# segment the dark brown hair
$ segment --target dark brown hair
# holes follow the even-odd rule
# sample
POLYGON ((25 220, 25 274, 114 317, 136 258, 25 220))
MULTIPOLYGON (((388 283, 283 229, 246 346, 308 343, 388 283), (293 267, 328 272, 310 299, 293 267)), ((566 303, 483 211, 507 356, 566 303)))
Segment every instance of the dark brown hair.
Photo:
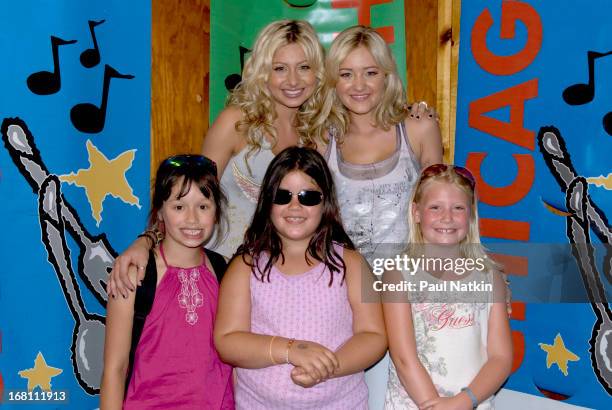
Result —
POLYGON ((148 219, 148 227, 153 228, 157 226, 159 211, 162 207, 164 202, 170 198, 171 192, 176 183, 181 183, 177 200, 187 195, 192 184, 198 188, 207 199, 212 199, 216 206, 215 218, 216 222, 215 229, 216 233, 214 246, 222 240, 227 229, 227 222, 225 216, 225 208, 227 204, 227 199, 221 188, 217 175, 216 166, 213 161, 201 155, 182 154, 169 157, 162 161, 158 167, 153 187, 151 210, 148 219))
POLYGON ((314 149, 294 146, 284 149, 271 162, 263 179, 256 209, 251 223, 245 234, 244 242, 238 250, 236 255, 241 255, 244 262, 253 268, 253 273, 262 281, 269 280, 269 274, 272 267, 280 257, 284 261, 281 240, 270 218, 274 198, 283 178, 292 171, 300 171, 312 178, 323 192, 323 209, 321 221, 307 248, 305 257, 308 262, 312 258, 325 264, 330 272, 329 286, 333 283, 333 277, 336 272, 341 272, 344 280, 346 266, 339 254, 334 249, 334 242, 348 249, 356 249, 343 227, 333 181, 332 176, 322 155, 314 149), (269 258, 262 271, 258 262, 263 252, 269 253, 269 258))

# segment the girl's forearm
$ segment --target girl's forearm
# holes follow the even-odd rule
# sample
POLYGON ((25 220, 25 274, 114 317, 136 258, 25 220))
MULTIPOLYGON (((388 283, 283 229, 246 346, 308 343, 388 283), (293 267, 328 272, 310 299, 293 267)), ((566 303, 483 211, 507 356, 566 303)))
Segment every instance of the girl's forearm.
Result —
POLYGON ((100 410, 120 410, 122 409, 125 392, 125 374, 121 378, 121 372, 118 370, 113 372, 105 370, 102 377, 102 382, 100 394, 100 410))
POLYGON ((336 353, 340 366, 334 373, 333 377, 340 377, 352 374, 364 370, 377 362, 384 354, 387 348, 387 341, 385 336, 381 334, 372 332, 363 332, 354 335, 345 343, 344 343, 336 353))
POLYGON ((283 337, 277 336, 272 339, 272 336, 240 331, 230 333, 219 337, 216 341, 217 350, 220 356, 223 361, 236 367, 255 369, 267 367, 276 364, 281 364, 286 362, 286 352, 289 339, 283 337))
POLYGON ((479 403, 485 400, 494 394, 501 386, 510 374, 511 370, 512 361, 511 357, 490 357, 469 385, 469 387, 477 398, 479 403))
POLYGON ((152 249, 156 246, 155 245, 153 241, 153 238, 149 236, 140 236, 136 238, 136 240, 128 247, 133 248, 140 248, 140 247, 148 250, 152 249))
POLYGON ((431 399, 439 396, 431 378, 427 371, 419 360, 417 359, 415 363, 408 364, 404 361, 395 359, 394 363, 398 376, 402 385, 410 397, 417 405, 431 399))

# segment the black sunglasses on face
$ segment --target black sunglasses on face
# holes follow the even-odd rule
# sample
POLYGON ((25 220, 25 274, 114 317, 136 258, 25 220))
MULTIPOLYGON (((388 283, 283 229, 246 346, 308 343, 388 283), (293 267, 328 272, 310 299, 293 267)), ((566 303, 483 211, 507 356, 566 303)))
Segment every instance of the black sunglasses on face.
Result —
POLYGON ((216 178, 217 174, 217 170, 216 163, 210 159, 202 155, 184 154, 172 156, 163 161, 163 165, 170 166, 176 168, 186 166, 202 167, 212 173, 216 178))
MULTIPOLYGON (((322 201, 323 195, 320 191, 312 190, 303 190, 297 193, 298 201, 301 205, 308 206, 314 206, 319 205, 322 201)), ((278 189, 274 198, 273 203, 277 205, 285 205, 290 203, 291 199, 294 194, 290 191, 285 189, 278 189)))

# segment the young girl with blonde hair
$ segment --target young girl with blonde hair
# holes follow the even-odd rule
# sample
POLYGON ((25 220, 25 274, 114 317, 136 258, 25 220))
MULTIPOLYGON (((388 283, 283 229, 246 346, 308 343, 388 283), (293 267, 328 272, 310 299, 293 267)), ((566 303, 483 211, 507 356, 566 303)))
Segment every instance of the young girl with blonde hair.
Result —
MULTIPOLYGON (((493 409, 492 397, 509 375, 512 363, 512 345, 506 303, 506 285, 495 262, 490 259, 480 241, 478 226, 477 200, 474 176, 465 168, 451 165, 435 164, 423 170, 412 197, 408 217, 411 228, 407 256, 413 258, 426 257, 477 262, 472 265, 481 267, 465 272, 442 269, 428 272, 420 270, 416 277, 436 286, 423 293, 408 291, 399 301, 395 294, 383 299, 385 321, 392 360, 385 404, 385 409, 493 409), (451 282, 467 285, 471 283, 488 283, 492 287, 468 292, 441 290, 452 289, 451 282)), ((401 280, 419 282, 408 274, 395 271, 387 273, 385 280, 392 283, 401 280)))

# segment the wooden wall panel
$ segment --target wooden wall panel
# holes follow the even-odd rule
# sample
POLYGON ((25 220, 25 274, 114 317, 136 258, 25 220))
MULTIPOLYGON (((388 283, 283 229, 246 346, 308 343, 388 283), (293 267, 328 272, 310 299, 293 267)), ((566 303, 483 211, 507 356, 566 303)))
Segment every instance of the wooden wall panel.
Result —
POLYGON ((449 148, 449 155, 444 158, 450 163, 454 163, 454 154, 456 134, 456 123, 457 101, 458 77, 459 51, 460 45, 460 27, 461 5, 461 0, 452 0, 452 38, 450 60, 450 75, 451 77, 449 85, 449 103, 450 107, 448 136, 449 148))
POLYGON ((452 25, 452 0, 438 0, 438 15, 437 28, 438 34, 437 65, 437 86, 436 105, 440 118, 440 128, 442 133, 445 156, 445 160, 452 158, 450 135, 450 123, 451 119, 450 106, 451 58, 451 49, 453 40, 452 25))
POLYGON ((436 102, 437 89, 436 85, 437 77, 437 70, 436 66, 437 56, 438 32, 437 33, 438 0, 405 0, 406 53, 408 88, 408 101, 426 101, 433 106, 436 102))
POLYGON ((440 123, 444 148, 444 162, 453 162, 454 152, 457 75, 459 36, 460 0, 405 0, 406 52, 407 62, 408 98, 410 102, 423 100, 436 107, 440 118, 440 123))
POLYGON ((151 139, 151 169, 155 170, 160 160, 172 154, 183 152, 200 153, 203 136, 208 128, 209 64, 210 34, 210 0, 152 0, 152 64, 151 139))

